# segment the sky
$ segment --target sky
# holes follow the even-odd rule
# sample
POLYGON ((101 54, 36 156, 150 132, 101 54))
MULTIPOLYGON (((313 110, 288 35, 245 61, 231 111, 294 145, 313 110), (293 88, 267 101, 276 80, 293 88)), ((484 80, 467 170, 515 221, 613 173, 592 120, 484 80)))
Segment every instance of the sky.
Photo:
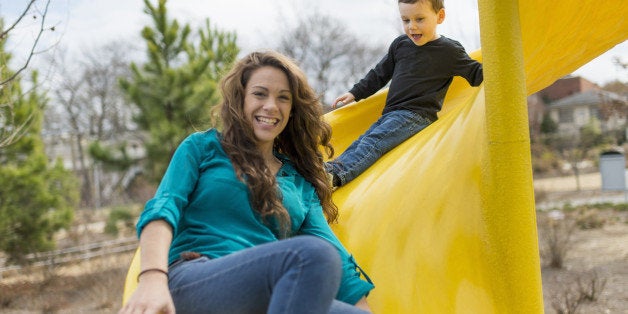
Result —
MULTIPOLYGON (((355 35, 361 40, 387 46, 393 38, 402 33, 396 1, 390 0, 236 0, 171 0, 166 4, 170 17, 198 29, 208 17, 212 25, 224 31, 236 31, 238 38, 238 43, 244 53, 258 49, 272 48, 277 33, 281 32, 282 26, 293 24, 303 13, 315 10, 338 19, 355 35)), ((55 26, 55 32, 47 33, 41 47, 50 47, 52 42, 64 47, 70 55, 99 47, 109 42, 122 40, 132 43, 141 44, 140 30, 151 22, 143 11, 144 5, 142 0, 50 0, 46 25, 55 26)), ((476 0, 446 0, 446 19, 438 28, 438 33, 459 40, 469 53, 480 48, 479 23, 476 0)), ((612 58, 619 57, 628 63, 628 42, 625 41, 582 67, 573 73, 600 85, 615 80, 620 80, 628 83, 628 73, 617 68, 612 62, 612 58)), ((13 63, 19 63, 22 54, 17 53, 30 47, 39 27, 39 22, 28 19, 12 32, 7 46, 14 54, 13 63)), ((0 16, 5 19, 5 24, 12 22, 27 4, 28 0, 0 0, 0 16)), ((37 55, 31 64, 36 67, 45 62, 37 55)), ((37 0, 37 10, 43 10, 45 1, 37 0)))

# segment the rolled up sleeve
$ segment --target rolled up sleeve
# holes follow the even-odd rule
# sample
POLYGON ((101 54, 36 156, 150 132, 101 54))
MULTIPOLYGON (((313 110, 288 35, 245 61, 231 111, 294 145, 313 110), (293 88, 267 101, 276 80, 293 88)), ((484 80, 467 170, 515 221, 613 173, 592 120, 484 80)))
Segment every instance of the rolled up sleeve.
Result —
POLYGON ((186 138, 177 148, 161 181, 154 197, 146 203, 145 207, 139 218, 136 228, 138 237, 139 237, 144 227, 153 220, 164 220, 170 224, 173 230, 176 235, 178 223, 184 209, 189 201, 189 196, 195 188, 199 175, 199 166, 203 157, 203 133, 194 133, 186 138))
POLYGON ((310 210, 300 230, 300 234, 306 234, 318 236, 330 242, 339 252, 342 263, 342 275, 340 287, 336 297, 339 300, 351 304, 355 304, 363 297, 367 295, 375 287, 365 273, 364 279, 361 277, 362 271, 352 256, 341 243, 331 229, 324 216, 318 197, 314 194, 310 201, 310 210))

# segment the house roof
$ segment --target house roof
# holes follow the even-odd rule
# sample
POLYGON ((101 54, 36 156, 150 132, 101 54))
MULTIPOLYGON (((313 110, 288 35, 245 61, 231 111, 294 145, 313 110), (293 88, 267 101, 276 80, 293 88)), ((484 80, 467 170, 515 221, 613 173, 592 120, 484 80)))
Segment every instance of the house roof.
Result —
POLYGON ((549 107, 554 108, 559 108, 579 106, 598 105, 608 103, 613 103, 617 102, 624 103, 628 103, 628 97, 615 93, 607 91, 601 90, 590 90, 583 92, 574 94, 560 99, 550 104, 549 107))

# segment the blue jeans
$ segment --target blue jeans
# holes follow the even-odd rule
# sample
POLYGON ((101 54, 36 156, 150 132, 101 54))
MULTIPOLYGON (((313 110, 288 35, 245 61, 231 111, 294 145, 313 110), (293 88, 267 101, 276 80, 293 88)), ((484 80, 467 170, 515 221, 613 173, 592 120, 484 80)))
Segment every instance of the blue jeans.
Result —
POLYGON ((215 259, 203 257, 187 261, 173 263, 169 270, 169 286, 177 313, 225 313, 230 314, 247 313, 367 313, 349 304, 334 300, 339 288, 341 275, 341 261, 335 248, 325 240, 314 236, 298 236, 288 239, 264 244, 215 259))
POLYGON ((325 164, 326 171, 333 174, 340 180, 340 186, 344 185, 354 179, 367 169, 385 154, 412 136, 425 128, 433 122, 429 119, 422 116, 418 113, 407 110, 396 110, 383 115, 363 134, 355 141, 336 159, 325 164))

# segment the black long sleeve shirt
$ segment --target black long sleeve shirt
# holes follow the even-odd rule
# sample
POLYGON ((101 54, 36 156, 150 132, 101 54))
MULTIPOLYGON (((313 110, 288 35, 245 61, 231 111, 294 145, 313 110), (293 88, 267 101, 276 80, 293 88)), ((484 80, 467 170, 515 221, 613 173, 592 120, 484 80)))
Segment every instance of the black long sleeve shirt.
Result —
POLYGON ((356 101, 370 96, 381 89, 390 81, 390 85, 383 114, 396 110, 404 109, 417 112, 433 121, 437 120, 437 112, 441 110, 445 96, 454 76, 460 76, 464 78, 473 86, 479 86, 483 80, 482 64, 470 58, 460 43, 456 41, 443 36, 422 46, 417 46, 405 34, 398 37, 391 43, 388 52, 378 64, 366 74, 364 78, 354 85, 350 91, 355 96, 356 101))

